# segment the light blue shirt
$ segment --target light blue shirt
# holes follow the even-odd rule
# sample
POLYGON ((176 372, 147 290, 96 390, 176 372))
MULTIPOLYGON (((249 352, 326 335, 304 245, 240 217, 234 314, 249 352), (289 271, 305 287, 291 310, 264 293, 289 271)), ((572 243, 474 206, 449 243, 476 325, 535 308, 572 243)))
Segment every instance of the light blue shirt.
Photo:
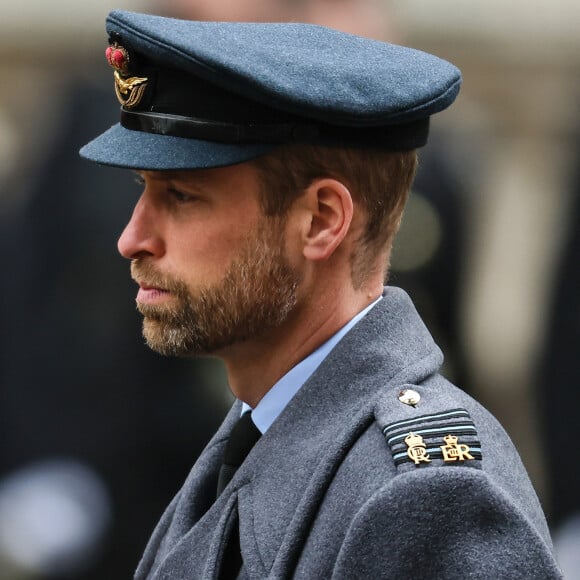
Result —
POLYGON ((253 411, 245 402, 242 407, 242 414, 250 410, 252 411, 252 420, 263 435, 266 432, 290 401, 333 349, 348 332, 354 326, 383 298, 381 296, 359 313, 328 340, 284 375, 264 396, 253 411))

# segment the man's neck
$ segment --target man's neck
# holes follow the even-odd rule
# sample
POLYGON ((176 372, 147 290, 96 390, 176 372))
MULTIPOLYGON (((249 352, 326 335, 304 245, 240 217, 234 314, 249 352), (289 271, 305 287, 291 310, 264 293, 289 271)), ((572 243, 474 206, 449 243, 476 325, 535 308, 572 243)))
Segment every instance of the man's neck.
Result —
POLYGON ((231 347, 219 354, 226 364, 230 388, 235 396, 254 408, 273 385, 292 368, 326 341, 382 293, 382 285, 373 291, 343 293, 337 296, 322 293, 318 296, 333 297, 296 305, 298 306, 285 323, 260 337, 231 347))

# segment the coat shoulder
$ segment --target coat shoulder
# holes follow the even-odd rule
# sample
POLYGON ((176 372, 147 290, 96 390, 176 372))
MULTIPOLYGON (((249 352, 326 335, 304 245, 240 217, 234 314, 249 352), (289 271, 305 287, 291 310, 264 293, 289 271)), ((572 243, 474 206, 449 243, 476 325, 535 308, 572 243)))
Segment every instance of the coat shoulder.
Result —
POLYGON ((522 578, 561 578, 553 553, 549 532, 540 504, 517 452, 508 435, 499 423, 482 405, 440 376, 435 374, 423 382, 384 388, 375 398, 372 418, 345 458, 331 487, 329 497, 344 495, 345 488, 357 489, 357 496, 350 498, 350 513, 332 578, 370 577, 395 578, 409 577, 440 578, 488 577, 487 572, 499 577, 522 578), (385 556, 384 539, 390 539, 389 558, 385 556))
POLYGON ((396 477, 411 473, 418 482, 425 481, 425 485, 430 485, 430 470, 437 468, 451 470, 451 476, 457 480, 471 477, 474 469, 483 473, 490 486, 505 494, 545 539, 550 542, 548 529, 542 507, 518 452, 506 431, 495 417, 477 401, 439 375, 433 375, 421 383, 400 385, 395 388, 387 388, 376 396, 374 408, 374 419, 383 439, 384 451, 389 461, 389 471, 396 477))

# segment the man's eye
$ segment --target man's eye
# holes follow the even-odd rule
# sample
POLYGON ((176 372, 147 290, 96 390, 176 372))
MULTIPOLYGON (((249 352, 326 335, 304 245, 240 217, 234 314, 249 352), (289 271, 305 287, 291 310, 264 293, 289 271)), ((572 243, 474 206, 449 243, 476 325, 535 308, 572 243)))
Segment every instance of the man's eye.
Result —
POLYGON ((145 186, 145 181, 142 175, 138 174, 135 174, 134 179, 137 184, 141 186, 145 186))
POLYGON ((194 197, 192 195, 184 193, 176 189, 172 188, 170 188, 169 190, 168 188, 168 193, 172 196, 175 201, 179 203, 184 203, 189 202, 194 200, 194 197))

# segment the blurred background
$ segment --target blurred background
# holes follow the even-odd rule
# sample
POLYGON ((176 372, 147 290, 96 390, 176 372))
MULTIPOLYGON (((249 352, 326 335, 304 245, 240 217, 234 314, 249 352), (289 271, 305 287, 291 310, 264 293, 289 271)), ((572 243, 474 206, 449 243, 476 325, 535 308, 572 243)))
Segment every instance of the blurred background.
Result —
POLYGON ((580 390, 580 4, 572 0, 550 2, 433 0, 110 0, 2 2, 0 25, 0 299, 0 580, 130 578, 153 527, 231 403, 222 366, 214 360, 185 361, 164 359, 144 347, 127 264, 116 254, 116 240, 129 216, 139 190, 129 173, 95 166, 77 158, 78 148, 118 119, 110 69, 104 60, 106 14, 112 7, 206 20, 309 21, 426 50, 454 62, 463 70, 464 86, 456 105, 433 120, 431 142, 421 153, 420 170, 394 254, 391 282, 408 290, 446 354, 446 375, 494 411, 518 446, 548 515, 560 559, 569 579, 580 578, 580 466, 575 454, 580 390))

